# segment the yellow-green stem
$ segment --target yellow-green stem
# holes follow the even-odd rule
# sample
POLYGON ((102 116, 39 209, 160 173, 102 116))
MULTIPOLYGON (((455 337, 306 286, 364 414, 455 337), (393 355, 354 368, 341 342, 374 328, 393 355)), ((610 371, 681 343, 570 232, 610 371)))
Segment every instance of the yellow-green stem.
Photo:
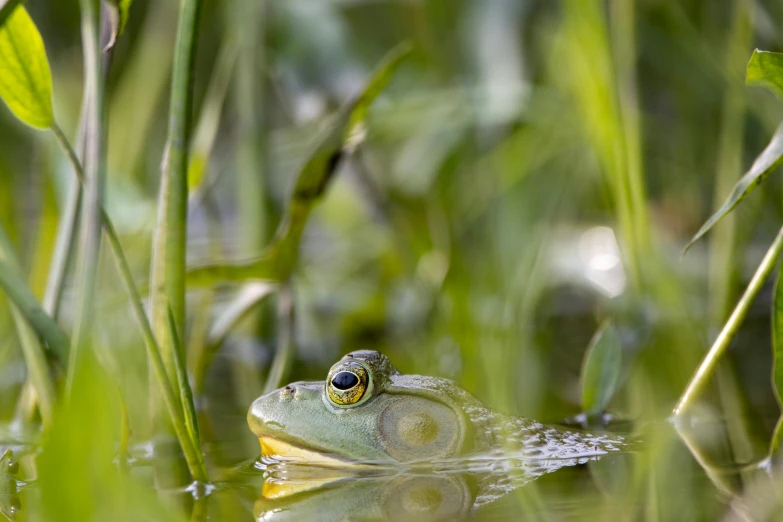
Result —
POLYGON ((734 337, 752 304, 775 265, 783 247, 783 229, 782 227, 762 260, 748 286, 709 351, 700 364, 678 402, 673 412, 675 416, 683 415, 695 401, 702 391, 715 371, 716 365, 734 337))

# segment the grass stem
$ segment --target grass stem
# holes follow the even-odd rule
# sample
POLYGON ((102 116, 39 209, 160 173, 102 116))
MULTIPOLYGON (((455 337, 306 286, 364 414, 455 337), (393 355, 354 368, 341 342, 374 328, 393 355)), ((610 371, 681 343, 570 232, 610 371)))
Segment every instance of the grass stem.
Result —
POLYGON ((673 412, 675 417, 683 415, 696 400, 714 373, 717 364, 721 357, 728 347, 746 316, 750 307, 774 268, 783 247, 783 228, 781 228, 772 244, 765 255, 739 301, 715 341, 697 369, 679 400, 673 412))
POLYGON ((99 261, 102 217, 101 216, 103 185, 106 168, 106 113, 104 103, 104 80, 101 42, 100 38, 101 22, 101 0, 80 0, 83 52, 84 56, 86 101, 84 170, 85 174, 85 204, 82 216, 82 240, 79 281, 80 296, 72 340, 69 369, 65 393, 70 394, 81 348, 87 341, 90 335, 92 322, 99 261))

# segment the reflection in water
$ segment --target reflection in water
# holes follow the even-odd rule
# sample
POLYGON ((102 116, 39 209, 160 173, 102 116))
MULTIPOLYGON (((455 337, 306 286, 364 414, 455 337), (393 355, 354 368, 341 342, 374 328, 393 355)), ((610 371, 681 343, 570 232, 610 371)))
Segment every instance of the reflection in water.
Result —
POLYGON ((0 515, 4 516, 7 520, 12 520, 20 508, 15 475, 18 468, 13 454, 11 450, 6 450, 0 457, 0 515))
POLYGON ((598 460, 600 456, 585 456, 570 458, 532 458, 521 455, 493 454, 457 459, 450 459, 405 466, 383 466, 363 467, 360 471, 315 467, 294 462, 266 459, 256 467, 264 471, 265 480, 260 498, 255 502, 254 515, 257 520, 306 520, 322 518, 326 514, 333 520, 451 520, 469 516, 477 509, 546 474, 566 466, 572 466, 598 460))

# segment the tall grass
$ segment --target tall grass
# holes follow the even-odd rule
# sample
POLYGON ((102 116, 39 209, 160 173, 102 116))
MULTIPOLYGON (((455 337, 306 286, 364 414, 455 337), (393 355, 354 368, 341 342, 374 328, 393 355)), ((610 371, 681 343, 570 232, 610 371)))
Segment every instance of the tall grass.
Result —
POLYGON ((145 0, 48 4, 10 1, 0 4, 0 95, 11 110, 0 112, 0 404, 0 448, 13 447, 22 466, 17 478, 38 481, 21 489, 22 519, 183 518, 183 513, 158 497, 196 498, 193 520, 250 518, 256 485, 212 490, 231 467, 257 456, 258 448, 243 420, 251 399, 291 379, 323 379, 328 365, 350 349, 383 350, 404 372, 450 376, 493 408, 554 423, 585 411, 593 428, 606 410, 634 422, 646 445, 625 471, 608 464, 536 481, 496 504, 503 515, 558 519, 563 502, 580 499, 583 518, 710 519, 773 505, 773 496, 747 465, 774 463, 779 446, 780 290, 768 298, 781 247, 778 167, 783 105, 765 90, 743 85, 748 60, 748 83, 779 89, 778 54, 751 53, 754 46, 778 51, 783 10, 753 0, 454 2, 181 1, 178 8, 145 0), (155 492, 150 463, 170 478, 155 492), (177 451, 166 455, 166 438, 176 439, 177 451), (102 250, 110 250, 116 266, 106 264, 102 250), (673 414, 682 437, 666 421, 673 414))

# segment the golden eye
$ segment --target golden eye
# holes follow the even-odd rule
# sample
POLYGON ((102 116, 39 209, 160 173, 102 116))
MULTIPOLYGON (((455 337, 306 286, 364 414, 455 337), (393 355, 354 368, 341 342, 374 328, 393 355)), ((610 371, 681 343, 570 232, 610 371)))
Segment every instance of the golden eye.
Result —
POLYGON ((368 386, 368 374, 366 369, 362 366, 356 363, 344 363, 333 368, 329 375, 327 382, 327 389, 328 395, 332 402, 339 406, 343 406, 352 405, 358 403, 366 393, 368 386))

